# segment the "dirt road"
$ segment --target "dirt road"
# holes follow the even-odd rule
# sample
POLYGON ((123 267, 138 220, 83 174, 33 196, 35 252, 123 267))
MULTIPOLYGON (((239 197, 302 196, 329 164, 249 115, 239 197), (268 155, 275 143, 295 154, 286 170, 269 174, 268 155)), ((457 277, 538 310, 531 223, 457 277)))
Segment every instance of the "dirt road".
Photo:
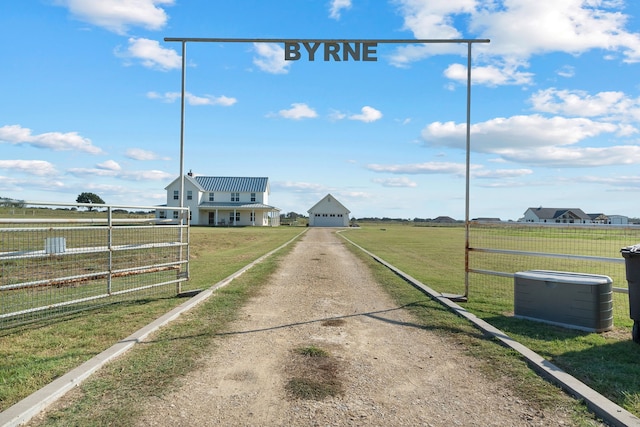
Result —
POLYGON ((533 408, 507 388, 485 377, 477 367, 480 362, 465 354, 452 339, 417 326, 409 313, 398 307, 376 284, 365 265, 346 249, 345 244, 332 230, 311 228, 303 237, 259 296, 251 300, 204 362, 204 368, 184 378, 181 388, 163 398, 150 401, 139 426, 509 426, 573 426, 570 416, 561 410, 545 412, 533 408), (301 397, 301 393, 327 393, 326 397, 301 397))

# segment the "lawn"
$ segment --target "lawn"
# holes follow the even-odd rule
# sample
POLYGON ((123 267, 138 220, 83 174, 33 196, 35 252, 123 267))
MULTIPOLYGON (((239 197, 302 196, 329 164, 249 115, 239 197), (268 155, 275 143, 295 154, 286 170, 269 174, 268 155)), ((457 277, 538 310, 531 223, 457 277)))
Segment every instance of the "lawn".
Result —
MULTIPOLYGON (((98 308, 53 319, 40 321, 19 327, 0 330, 0 411, 4 410, 61 375, 86 361, 183 302, 182 298, 171 297, 153 298, 147 296, 124 303, 107 304, 98 308)), ((254 260, 283 244, 302 232, 304 228, 289 227, 269 228, 207 228, 193 227, 191 231, 191 280, 183 284, 182 291, 205 289, 225 278, 254 260)))
MULTIPOLYGON (((108 306, 95 311, 66 317, 57 321, 30 325, 0 332, 0 411, 6 408, 63 373, 80 364, 182 302, 179 298, 163 298, 158 300, 145 299, 134 303, 108 306)), ((99 416, 107 420, 118 420, 144 396, 158 393, 183 372, 192 369, 199 354, 208 347, 217 327, 233 318, 234 313, 276 267, 284 252, 277 255, 221 292, 206 305, 177 324, 165 330, 153 346, 145 346, 81 388, 83 396, 71 411, 80 415, 105 400, 105 395, 113 395, 115 400, 106 404, 113 413, 99 416), (189 338, 172 339, 177 336, 189 338)), ((640 416, 640 363, 640 347, 631 341, 628 329, 624 327, 602 334, 581 332, 513 318, 503 306, 492 307, 492 299, 471 288, 469 302, 462 305, 483 318, 631 412, 640 416)), ((458 293, 464 290, 464 227, 415 227, 411 225, 362 224, 361 228, 344 231, 350 239, 434 289, 458 293)), ((305 229, 300 227, 256 228, 195 228, 191 228, 191 279, 182 290, 204 289, 228 276, 253 260, 288 241, 305 229)), ((444 331, 453 330, 465 341, 479 338, 452 315, 425 303, 415 308, 426 322, 437 323, 444 331)), ((494 360, 495 374, 501 375, 512 366, 521 366, 523 361, 505 351, 496 356, 495 343, 489 346, 469 341, 470 350, 478 357, 494 360)), ((397 299, 415 300, 415 293, 402 296, 411 287, 393 282, 397 299)), ((520 380, 524 388, 538 383, 529 375, 520 380)), ((69 420, 69 412, 58 414, 60 425, 69 420)), ((515 378, 524 372, 520 369, 507 374, 515 378)), ((539 384, 536 393, 545 393, 539 384)))
MULTIPOLYGON (((640 366, 637 362, 640 357, 640 346, 631 340, 630 319, 618 316, 613 330, 605 333, 592 333, 558 327, 512 317, 513 297, 512 280, 508 280, 506 287, 503 280, 499 285, 482 287, 470 285, 468 302, 460 305, 487 321, 634 414, 640 416, 640 366)), ((464 227, 417 227, 409 225, 365 225, 359 228, 345 231, 346 237, 435 290, 448 293, 462 293, 464 289, 464 256, 465 232, 464 227)), ((550 237, 539 230, 535 245, 540 246, 550 237)), ((572 263, 565 269, 557 268, 556 260, 552 260, 554 268, 540 266, 536 268, 572 271, 572 263)), ((589 249, 594 243, 581 237, 580 244, 589 249)), ((625 304, 624 294, 615 294, 617 304, 625 304)), ((551 237, 552 247, 557 248, 559 244, 556 238, 551 237)), ((622 239, 613 241, 616 248, 622 244, 622 239)), ((526 267, 520 264, 513 271, 526 267)))

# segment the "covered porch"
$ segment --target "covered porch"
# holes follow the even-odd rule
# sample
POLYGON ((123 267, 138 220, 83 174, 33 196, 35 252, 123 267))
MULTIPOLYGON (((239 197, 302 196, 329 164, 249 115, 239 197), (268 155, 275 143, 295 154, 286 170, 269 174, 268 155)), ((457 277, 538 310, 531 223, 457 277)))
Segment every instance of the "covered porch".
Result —
POLYGON ((200 221, 199 225, 218 226, 280 226, 280 210, 274 207, 262 204, 224 204, 206 203, 199 206, 200 214, 200 221))

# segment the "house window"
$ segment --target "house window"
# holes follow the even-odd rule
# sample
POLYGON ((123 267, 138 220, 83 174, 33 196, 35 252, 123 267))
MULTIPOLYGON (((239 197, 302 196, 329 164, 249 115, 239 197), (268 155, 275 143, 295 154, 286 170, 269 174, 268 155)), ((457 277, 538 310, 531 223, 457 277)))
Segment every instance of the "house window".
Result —
POLYGON ((177 211, 173 211, 173 219, 179 219, 179 212, 177 211))
POLYGON ((166 219, 166 211, 162 210, 160 211, 159 212, 159 218, 162 219, 166 219))
POLYGON ((210 193, 209 194, 209 202, 214 202, 214 193, 212 192, 210 193))
POLYGON ((187 200, 192 200, 193 198, 193 192, 190 190, 188 190, 187 193, 187 200))
POLYGON ((173 198, 174 200, 178 200, 179 198, 179 192, 178 190, 174 190, 173 194, 173 198))
POLYGON ((256 200, 256 193, 251 193, 251 202, 255 202, 256 200))
POLYGON ((250 214, 250 221, 253 223, 255 220, 255 214, 256 213, 252 212, 250 214))
POLYGON ((239 202, 240 200, 239 193, 237 192, 233 193, 231 193, 231 201, 234 202, 239 202))
POLYGON ((229 218, 231 224, 235 224, 239 222, 240 222, 240 212, 235 211, 235 215, 234 217, 234 212, 230 212, 229 218))

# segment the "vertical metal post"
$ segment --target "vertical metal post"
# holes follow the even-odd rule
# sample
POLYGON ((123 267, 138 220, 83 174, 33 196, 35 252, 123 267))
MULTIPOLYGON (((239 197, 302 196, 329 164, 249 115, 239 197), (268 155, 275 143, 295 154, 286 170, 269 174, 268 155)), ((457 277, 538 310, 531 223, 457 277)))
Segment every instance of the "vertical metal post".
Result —
MULTIPOLYGON (((182 41, 182 70, 181 93, 181 117, 180 140, 180 174, 181 182, 179 200, 180 208, 184 208, 184 138, 185 116, 185 96, 186 74, 186 41, 182 41)), ((183 212, 181 210, 180 214, 181 224, 184 224, 183 212)))
POLYGON ((470 230, 470 207, 469 209, 470 201, 470 131, 471 99, 471 65, 472 43, 468 41, 467 62, 467 95, 466 118, 466 174, 465 209, 465 276, 464 280, 465 288, 464 297, 467 298, 469 291, 469 252, 470 244, 469 240, 470 230))
MULTIPOLYGON (((185 97, 186 75, 186 41, 182 40, 182 69, 181 92, 181 116, 180 139, 180 187, 179 202, 180 206, 179 217, 179 242, 181 243, 179 257, 180 261, 182 260, 183 252, 182 246, 183 234, 183 227, 187 222, 188 218, 185 217, 184 204, 184 190, 185 186, 184 167, 184 139, 185 117, 185 97)), ((176 285, 176 292, 179 296, 181 292, 181 283, 179 280, 176 285)))
POLYGON ((108 222, 107 226, 108 230, 107 240, 108 256, 108 265, 107 288, 107 294, 111 296, 112 288, 112 283, 113 261, 113 247, 112 249, 113 241, 113 223, 112 218, 113 214, 111 205, 107 209, 108 222))

